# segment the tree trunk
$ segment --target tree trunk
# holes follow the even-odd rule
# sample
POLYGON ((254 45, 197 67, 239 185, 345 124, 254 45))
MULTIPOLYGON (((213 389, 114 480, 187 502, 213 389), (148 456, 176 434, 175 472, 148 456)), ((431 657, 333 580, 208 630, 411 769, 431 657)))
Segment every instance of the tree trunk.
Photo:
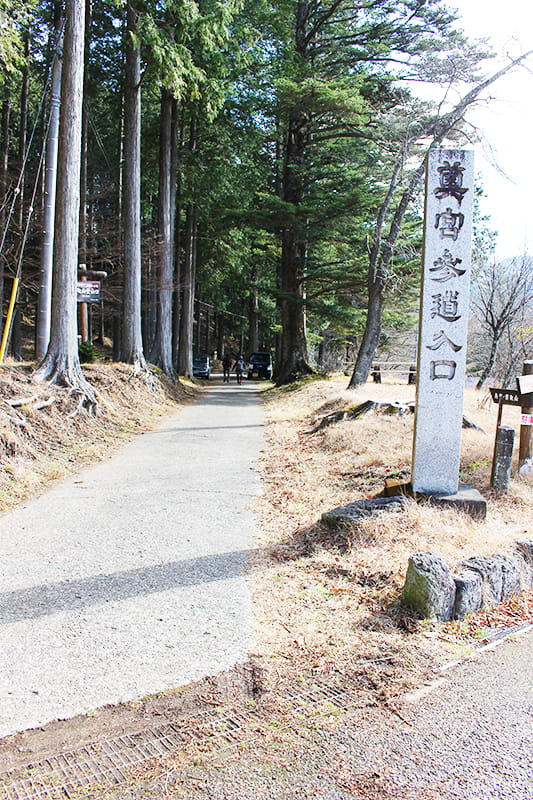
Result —
POLYGON ((85 13, 84 0, 71 0, 66 6, 66 19, 61 90, 61 106, 58 160, 57 201, 56 206, 54 264, 51 335, 47 354, 35 374, 35 378, 70 387, 81 396, 81 403, 92 411, 96 405, 95 392, 83 376, 78 353, 77 328, 77 291, 80 185, 81 119, 82 115, 85 13))
POLYGON ((495 363, 500 339, 500 336, 494 336, 491 341, 491 347, 489 357, 487 363, 482 372, 476 384, 476 389, 480 390, 487 379, 490 375, 495 363))
POLYGON ((135 370, 143 370, 147 368, 142 341, 141 308, 141 275, 142 271, 141 250, 141 190, 140 182, 141 150, 141 64, 140 51, 136 35, 139 13, 132 3, 128 2, 127 11, 124 113, 124 195, 123 200, 124 222, 124 300, 122 342, 122 360, 135 366, 135 370))
POLYGON ((46 147, 44 203, 43 230, 43 242, 41 251, 40 280, 37 313, 36 348, 36 357, 39 362, 44 358, 49 344, 51 320, 52 286, 54 242, 54 231, 56 192, 59 124, 61 96, 62 46, 61 35, 62 23, 60 15, 60 5, 55 3, 54 55, 52 69, 50 107, 49 122, 46 147))
MULTIPOLYGON (((9 97, 2 102, 2 119, 1 124, 2 140, 0 162, 0 168, 1 172, 0 179, 1 183, 0 187, 1 191, 0 214, 0 239, 5 245, 6 237, 6 232, 5 230, 7 222, 6 209, 6 200, 8 184, 9 149, 10 139, 10 119, 11 105, 9 97)), ((0 254, 0 316, 3 310, 5 275, 5 268, 7 264, 7 260, 4 255, 2 246, 2 251, 0 254)))
MULTIPOLYGON (((308 361, 305 310, 304 284, 307 250, 307 237, 305 221, 301 219, 300 209, 304 196, 303 169, 306 158, 306 151, 311 135, 310 116, 301 110, 295 110, 289 114, 282 181, 282 200, 294 207, 294 216, 289 227, 284 230, 282 234, 279 280, 279 306, 281 321, 281 345, 274 378, 278 384, 290 383, 300 376, 314 372, 308 361)), ((309 18, 309 3, 305 0, 298 1, 295 24, 295 44, 297 54, 303 66, 309 59, 307 29, 309 18)))
POLYGON ((249 346, 250 352, 257 352, 259 349, 259 329, 258 325, 259 315, 259 309, 257 285, 257 269, 253 266, 250 278, 250 282, 249 311, 248 315, 249 319, 249 346))
POLYGON ((216 321, 217 351, 217 355, 220 360, 224 359, 225 352, 224 329, 224 315, 221 313, 216 313, 216 321))
POLYGON ((183 297, 181 319, 179 362, 179 374, 192 379, 192 357, 193 351, 194 317, 195 278, 196 268, 195 257, 196 215, 194 207, 190 204, 187 209, 186 218, 186 233, 184 268, 182 281, 183 287, 183 297))
POLYGON ((309 138, 309 121, 306 115, 299 114, 290 118, 286 145, 285 164, 283 179, 283 201, 294 206, 295 216, 290 227, 283 231, 279 277, 279 306, 281 322, 281 342, 275 377, 277 383, 282 384, 291 382, 302 376, 313 372, 308 360, 305 310, 304 281, 307 253, 305 224, 298 218, 299 208, 303 199, 302 167, 305 161, 305 153, 309 138))
POLYGON ((174 267, 173 282, 172 345, 172 363, 175 368, 178 361, 181 304, 181 277, 180 273, 181 235, 181 174, 178 178, 178 148, 181 152, 184 126, 183 120, 179 120, 179 111, 178 102, 174 98, 172 108, 171 160, 171 208, 173 209, 171 237, 173 252, 173 263, 174 267))
POLYGON ((289 229, 283 233, 280 279, 280 309, 282 329, 278 363, 275 378, 279 385, 293 382, 302 376, 313 372, 308 360, 306 332, 305 301, 302 290, 304 265, 306 257, 306 246, 295 229, 289 229))
MULTIPOLYGON (((22 234, 24 226, 24 207, 25 185, 25 165, 27 134, 28 104, 29 76, 28 67, 25 65, 22 75, 22 83, 20 101, 19 135, 18 150, 18 155, 20 175, 19 191, 17 202, 17 216, 20 239, 22 242, 22 234)), ((27 33, 25 36, 24 49, 25 62, 27 64, 29 57, 29 37, 27 33)))
POLYGON ((366 382, 368 378, 379 342, 381 331, 381 327, 383 307, 384 303, 383 294, 378 287, 374 286, 369 291, 369 295, 365 328, 358 354, 355 367, 349 384, 347 389, 354 389, 366 382))
MULTIPOLYGON (((28 113, 29 79, 28 61, 29 57, 29 35, 25 33, 24 48, 25 65, 22 74, 22 83, 20 99, 19 137, 18 148, 19 174, 20 174, 17 201, 17 224, 19 241, 18 246, 18 260, 21 264, 22 249, 24 245, 24 228, 26 169, 26 156, 28 113)), ((22 318, 21 305, 17 303, 12 323, 11 350, 12 357, 18 361, 22 361, 22 337, 21 324, 22 318)))
MULTIPOLYGON (((79 244, 80 258, 86 269, 91 269, 89 253, 88 232, 88 122, 87 95, 87 75, 89 51, 90 28, 92 21, 92 0, 86 0, 85 19, 85 28, 86 42, 84 68, 84 99, 82 111, 82 136, 81 159, 80 194, 80 223, 79 244)), ((81 342, 92 341, 91 318, 91 310, 88 303, 78 303, 79 324, 78 328, 81 335, 81 342)))
POLYGON ((171 204, 173 195, 171 188, 172 182, 172 115, 173 97, 167 90, 163 89, 161 95, 159 174, 158 218, 157 289, 157 317, 154 347, 150 359, 153 363, 162 368, 166 375, 174 381, 175 375, 172 360, 172 310, 173 288, 173 245, 172 238, 173 226, 172 222, 174 211, 171 204))
POLYGON ((386 214, 392 201, 398 178, 409 151, 405 150, 401 154, 395 166, 387 195, 377 218, 373 246, 369 256, 367 317, 365 327, 354 369, 347 389, 355 389, 367 381, 380 339, 382 318, 390 266, 395 246, 408 205, 418 188, 425 174, 425 158, 413 174, 397 205, 391 221, 385 242, 382 246, 382 234, 386 214))

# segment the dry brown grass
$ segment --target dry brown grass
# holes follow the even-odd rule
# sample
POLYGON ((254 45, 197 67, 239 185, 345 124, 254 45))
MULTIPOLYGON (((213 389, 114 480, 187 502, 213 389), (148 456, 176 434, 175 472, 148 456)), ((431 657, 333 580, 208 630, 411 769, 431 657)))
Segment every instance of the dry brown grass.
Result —
POLYGON ((142 376, 135 376, 127 364, 103 364, 84 365, 84 373, 97 392, 98 404, 96 416, 90 419, 83 413, 76 413, 79 399, 64 388, 31 382, 33 364, 6 365, 0 368, 0 512, 6 511, 25 499, 41 491, 53 481, 62 478, 83 466, 105 458, 112 450, 139 433, 152 428, 159 418, 174 411, 179 403, 185 403, 196 393, 196 389, 183 383, 173 386, 163 375, 148 384, 142 376), (33 398, 37 396, 44 399, 54 396, 56 402, 41 410, 36 410, 33 402, 14 407, 9 403, 15 399, 33 398))
MULTIPOLYGON (((514 479, 508 496, 498 497, 488 491, 496 407, 481 408, 478 394, 468 393, 465 414, 486 432, 464 429, 460 477, 475 484, 489 499, 489 513, 485 523, 456 512, 414 504, 405 510, 362 520, 333 531, 319 521, 323 512, 352 501, 380 493, 388 476, 409 481, 413 424, 413 416, 368 415, 356 421, 344 421, 311 435, 306 433, 324 414, 371 399, 395 401, 414 400, 414 387, 387 383, 379 385, 368 384, 355 393, 345 390, 346 378, 308 383, 294 391, 271 390, 267 410, 267 446, 259 465, 267 488, 261 503, 263 549, 257 557, 255 568, 262 571, 256 594, 258 648, 274 682, 321 674, 357 675, 383 697, 391 697, 406 682, 419 679, 424 671, 449 658, 457 630, 415 622, 398 603, 409 556, 416 551, 438 551, 453 569, 468 555, 492 553, 508 549, 516 539, 531 535, 531 487, 514 479)), ((469 634, 479 633, 480 625, 472 625, 469 634)))

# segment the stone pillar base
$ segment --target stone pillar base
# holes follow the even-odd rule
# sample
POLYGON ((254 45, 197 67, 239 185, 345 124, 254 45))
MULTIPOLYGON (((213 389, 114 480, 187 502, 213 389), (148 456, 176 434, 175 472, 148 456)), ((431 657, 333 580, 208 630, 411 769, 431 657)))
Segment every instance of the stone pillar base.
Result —
POLYGON ((476 488, 468 484, 460 484, 456 493, 449 495, 432 495, 413 492, 411 483, 402 483, 396 480, 389 480, 385 481, 384 497, 392 497, 398 495, 404 495, 408 497, 413 497, 419 502, 426 502, 434 506, 447 507, 452 507, 479 520, 485 520, 487 512, 487 502, 476 488))

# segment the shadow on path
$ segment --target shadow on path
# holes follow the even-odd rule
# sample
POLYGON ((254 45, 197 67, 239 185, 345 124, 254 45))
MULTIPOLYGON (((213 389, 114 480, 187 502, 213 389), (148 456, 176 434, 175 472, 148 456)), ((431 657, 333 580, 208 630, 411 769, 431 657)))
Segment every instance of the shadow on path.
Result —
POLYGON ((69 611, 106 603, 122 601, 129 598, 163 592, 182 586, 192 586, 244 576, 247 572, 248 550, 199 557, 183 561, 174 562, 105 575, 100 575, 48 585, 43 585, 0 594, 0 623, 6 624, 45 616, 64 611, 69 611))

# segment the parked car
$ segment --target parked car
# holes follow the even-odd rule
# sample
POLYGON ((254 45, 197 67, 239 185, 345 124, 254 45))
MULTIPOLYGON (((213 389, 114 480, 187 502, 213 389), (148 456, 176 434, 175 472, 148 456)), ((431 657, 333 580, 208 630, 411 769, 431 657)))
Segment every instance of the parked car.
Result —
POLYGON ((210 358, 206 355, 201 355, 193 357, 193 376, 202 378, 209 379, 210 375, 210 358))
POLYGON ((249 380, 262 378, 267 379, 272 379, 273 363, 271 354, 267 352, 253 352, 250 356, 247 376, 249 380))

